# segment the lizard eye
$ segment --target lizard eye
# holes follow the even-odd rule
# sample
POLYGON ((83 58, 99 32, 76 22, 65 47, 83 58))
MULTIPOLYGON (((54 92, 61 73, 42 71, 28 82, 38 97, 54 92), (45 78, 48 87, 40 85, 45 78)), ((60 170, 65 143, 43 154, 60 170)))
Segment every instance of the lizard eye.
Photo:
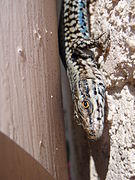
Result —
POLYGON ((82 101, 82 106, 86 109, 90 108, 89 107, 89 102, 85 100, 86 101, 82 101))

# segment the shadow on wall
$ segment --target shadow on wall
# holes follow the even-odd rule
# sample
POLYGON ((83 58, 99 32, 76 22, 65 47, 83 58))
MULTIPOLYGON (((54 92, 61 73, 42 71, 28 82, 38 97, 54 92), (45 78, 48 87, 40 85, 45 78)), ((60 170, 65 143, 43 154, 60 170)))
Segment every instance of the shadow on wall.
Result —
POLYGON ((4 134, 0 133, 0 179, 3 180, 21 180, 19 179, 28 180, 54 180, 48 172, 35 160, 27 153, 15 143, 10 139, 6 136, 4 134))

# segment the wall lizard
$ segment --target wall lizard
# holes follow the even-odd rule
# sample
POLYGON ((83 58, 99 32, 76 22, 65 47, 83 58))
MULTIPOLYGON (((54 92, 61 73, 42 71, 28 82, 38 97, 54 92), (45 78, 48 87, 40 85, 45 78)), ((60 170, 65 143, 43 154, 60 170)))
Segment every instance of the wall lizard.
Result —
POLYGON ((94 52, 94 48, 99 48, 102 46, 99 40, 101 38, 92 39, 90 35, 89 24, 88 7, 89 3, 88 0, 63 0, 61 13, 60 17, 59 32, 59 49, 61 58, 66 69, 69 80, 72 93, 72 97, 74 105, 74 113, 77 124, 82 125, 87 134, 89 139, 93 139, 95 140, 102 136, 104 125, 104 118, 105 96, 105 84, 103 80, 103 75, 102 75, 98 66, 94 52))

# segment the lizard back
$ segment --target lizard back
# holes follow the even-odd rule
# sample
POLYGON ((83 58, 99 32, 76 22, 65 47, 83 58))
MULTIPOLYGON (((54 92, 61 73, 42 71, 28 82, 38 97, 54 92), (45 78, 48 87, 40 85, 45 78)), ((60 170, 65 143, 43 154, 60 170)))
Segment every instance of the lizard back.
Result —
POLYGON ((66 62, 67 58, 65 58, 65 55, 69 53, 70 53, 71 48, 73 48, 73 44, 74 44, 82 39, 84 41, 86 38, 87 42, 90 38, 89 27, 88 4, 88 0, 63 0, 60 17, 59 30, 59 34, 58 32, 59 38, 59 46, 60 54, 64 65, 66 68, 66 62))

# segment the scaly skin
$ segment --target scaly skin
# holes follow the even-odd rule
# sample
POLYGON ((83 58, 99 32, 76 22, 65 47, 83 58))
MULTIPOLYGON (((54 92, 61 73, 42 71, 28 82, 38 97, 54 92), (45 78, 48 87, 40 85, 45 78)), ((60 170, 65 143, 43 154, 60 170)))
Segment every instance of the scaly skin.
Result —
POLYGON ((96 61, 93 48, 100 47, 100 43, 96 40, 92 40, 90 36, 89 30, 88 15, 88 0, 64 0, 64 4, 63 11, 61 14, 61 23, 63 23, 59 28, 59 44, 61 57, 65 65, 70 84, 70 86, 72 93, 72 97, 74 105, 74 113, 76 121, 79 125, 82 125, 87 134, 89 139, 97 139, 102 136, 104 125, 104 117, 105 95, 105 86, 102 75, 100 71, 97 66, 97 61, 96 61))

